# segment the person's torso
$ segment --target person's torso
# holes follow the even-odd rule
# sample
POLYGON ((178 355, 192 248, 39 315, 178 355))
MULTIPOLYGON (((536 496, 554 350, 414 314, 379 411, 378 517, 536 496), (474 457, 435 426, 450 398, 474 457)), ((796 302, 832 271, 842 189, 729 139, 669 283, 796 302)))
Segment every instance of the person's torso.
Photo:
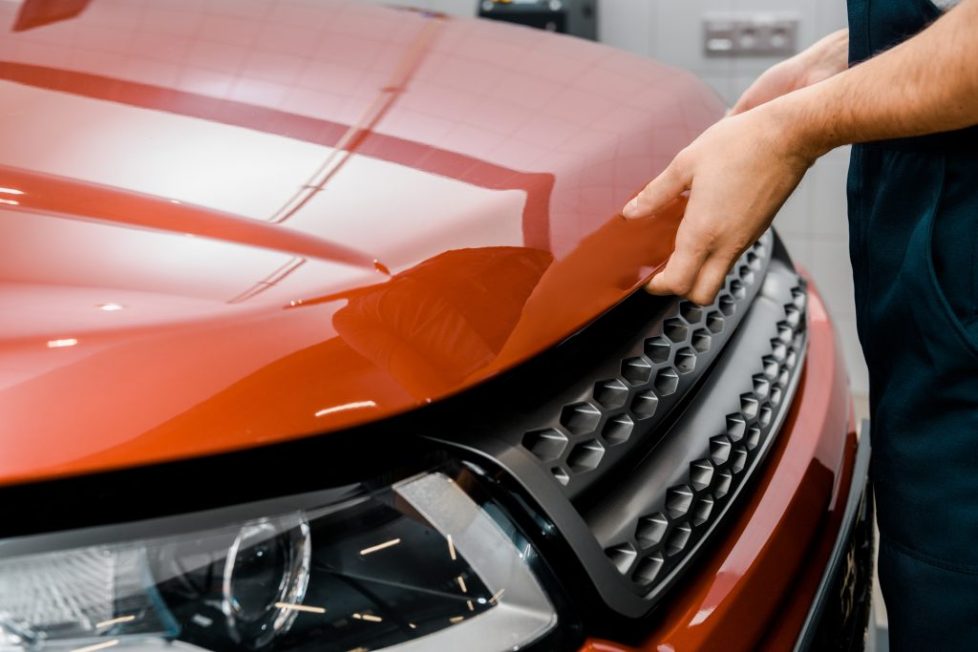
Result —
MULTIPOLYGON (((978 126, 952 132, 854 145, 849 180, 850 250, 853 264, 859 333, 870 371, 874 447, 873 474, 877 487, 881 528, 904 544, 937 558, 953 559, 978 573, 978 550, 970 543, 978 538, 978 433, 978 126), (945 535, 952 526, 960 536, 945 535)), ((849 0, 851 62, 855 65, 914 36, 942 15, 946 8, 928 0, 849 0)))

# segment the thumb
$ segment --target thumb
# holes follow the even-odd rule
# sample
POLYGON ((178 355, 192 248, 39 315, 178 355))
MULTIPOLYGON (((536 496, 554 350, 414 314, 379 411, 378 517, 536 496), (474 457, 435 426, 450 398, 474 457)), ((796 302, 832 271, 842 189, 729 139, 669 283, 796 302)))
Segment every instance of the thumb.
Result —
POLYGON ((641 192, 628 202, 622 210, 622 215, 627 218, 639 218, 651 215, 667 206, 687 189, 687 180, 679 171, 674 161, 657 177, 650 182, 641 192))

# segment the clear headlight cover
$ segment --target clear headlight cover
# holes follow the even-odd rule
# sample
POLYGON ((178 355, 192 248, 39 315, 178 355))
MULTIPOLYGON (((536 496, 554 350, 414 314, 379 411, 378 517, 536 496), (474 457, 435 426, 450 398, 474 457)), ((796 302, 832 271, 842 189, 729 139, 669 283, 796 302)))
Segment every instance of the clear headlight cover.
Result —
POLYGON ((439 650, 496 651, 517 649, 543 636, 556 625, 557 613, 531 569, 533 548, 522 544, 500 510, 478 504, 455 481, 440 471, 412 477, 377 491, 355 485, 256 504, 128 525, 10 540, 0 543, 0 650, 65 650, 91 652, 104 649, 265 650, 439 650))

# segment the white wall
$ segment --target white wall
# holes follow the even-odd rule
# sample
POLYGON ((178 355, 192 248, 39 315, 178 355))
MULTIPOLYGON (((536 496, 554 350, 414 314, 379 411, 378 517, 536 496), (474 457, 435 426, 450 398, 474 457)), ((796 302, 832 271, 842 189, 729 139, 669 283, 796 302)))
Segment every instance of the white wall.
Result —
MULTIPOLYGON (((730 103, 762 72, 778 60, 770 58, 708 58, 703 55, 701 24, 704 15, 765 12, 798 16, 800 46, 805 47, 824 35, 846 26, 845 0, 599 0, 599 39, 608 44, 693 71, 730 103)), ((827 154, 812 168, 780 213, 775 222, 793 257, 811 272, 824 297, 835 320, 848 363, 853 390, 858 394, 867 394, 868 378, 856 333, 846 214, 845 179, 848 162, 848 147, 827 154)), ((477 0, 399 0, 402 3, 458 15, 474 16, 477 0)), ((398 0, 369 0, 387 3, 398 0)))

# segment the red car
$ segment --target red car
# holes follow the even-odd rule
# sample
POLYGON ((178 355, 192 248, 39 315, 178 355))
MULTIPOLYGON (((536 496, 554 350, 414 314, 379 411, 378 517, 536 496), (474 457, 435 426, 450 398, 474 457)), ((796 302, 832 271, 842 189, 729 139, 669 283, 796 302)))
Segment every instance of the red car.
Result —
POLYGON ((856 435, 844 368, 824 304, 773 232, 745 252, 712 306, 647 296, 640 286, 668 257, 683 205, 647 220, 625 221, 618 208, 679 150, 723 113, 721 102, 691 75, 588 42, 514 26, 349 2, 230 0, 28 0, 0 5, 0 236, 0 504, 0 650, 574 650, 749 650, 859 646, 865 630, 872 537, 864 493, 868 443, 856 435))

